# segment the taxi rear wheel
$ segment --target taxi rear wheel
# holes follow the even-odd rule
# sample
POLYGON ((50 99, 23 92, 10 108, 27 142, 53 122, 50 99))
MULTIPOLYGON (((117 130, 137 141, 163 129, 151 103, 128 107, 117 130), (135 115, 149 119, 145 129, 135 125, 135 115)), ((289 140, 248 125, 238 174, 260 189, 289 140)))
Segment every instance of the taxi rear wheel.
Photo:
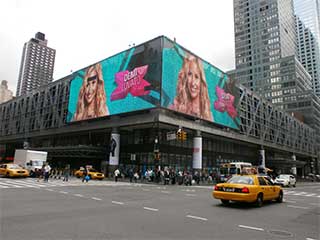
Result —
POLYGON ((280 190, 278 198, 275 200, 279 203, 282 203, 283 201, 283 192, 281 191, 280 190))
POLYGON ((263 195, 264 194, 260 193, 258 195, 255 203, 256 207, 262 207, 263 203, 263 195))
POLYGON ((228 205, 229 204, 229 200, 227 200, 221 199, 222 204, 224 205, 228 205))

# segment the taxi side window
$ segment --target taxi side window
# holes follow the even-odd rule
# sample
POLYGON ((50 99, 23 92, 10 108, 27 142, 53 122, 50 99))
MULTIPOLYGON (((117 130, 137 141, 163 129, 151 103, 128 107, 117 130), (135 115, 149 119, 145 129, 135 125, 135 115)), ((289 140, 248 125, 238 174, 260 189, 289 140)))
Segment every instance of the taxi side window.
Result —
POLYGON ((262 185, 267 185, 267 184, 263 177, 258 177, 259 184, 262 185))
POLYGON ((264 179, 267 183, 267 185, 274 185, 270 179, 265 177, 264 179))

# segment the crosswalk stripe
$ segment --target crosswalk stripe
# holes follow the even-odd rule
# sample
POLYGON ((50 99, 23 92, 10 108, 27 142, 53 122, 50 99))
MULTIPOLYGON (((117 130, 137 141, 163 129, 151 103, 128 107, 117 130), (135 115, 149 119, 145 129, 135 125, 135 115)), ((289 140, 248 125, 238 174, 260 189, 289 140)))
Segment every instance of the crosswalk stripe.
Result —
POLYGON ((18 188, 22 188, 24 187, 13 184, 9 184, 4 182, 0 182, 1 185, 4 185, 9 187, 18 188))
POLYGON ((19 185, 33 188, 41 188, 39 186, 35 186, 31 184, 29 184, 25 182, 17 180, 14 182, 14 183, 19 185))

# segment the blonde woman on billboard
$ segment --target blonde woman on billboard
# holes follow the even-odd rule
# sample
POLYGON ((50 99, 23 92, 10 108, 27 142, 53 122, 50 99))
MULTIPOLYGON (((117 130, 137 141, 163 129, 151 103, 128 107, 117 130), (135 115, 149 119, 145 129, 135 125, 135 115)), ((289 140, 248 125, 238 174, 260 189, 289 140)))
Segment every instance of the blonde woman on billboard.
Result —
POLYGON ((170 108, 177 111, 199 117, 199 118, 211 121, 214 121, 210 108, 210 101, 208 93, 208 89, 204 72, 202 62, 200 59, 195 57, 191 55, 186 55, 183 60, 183 64, 178 76, 178 82, 176 90, 176 96, 170 108))
POLYGON ((104 82, 102 74, 101 64, 97 62, 97 64, 90 66, 86 71, 81 88, 79 94, 76 111, 74 115, 74 121, 84 120, 87 119, 105 116, 110 115, 106 103, 106 95, 104 87, 104 82))

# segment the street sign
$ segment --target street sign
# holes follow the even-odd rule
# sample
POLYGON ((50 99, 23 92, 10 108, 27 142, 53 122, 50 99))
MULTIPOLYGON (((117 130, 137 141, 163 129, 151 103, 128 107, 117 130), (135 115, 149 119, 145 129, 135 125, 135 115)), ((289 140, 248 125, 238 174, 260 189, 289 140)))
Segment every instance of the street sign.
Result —
POLYGON ((173 140, 177 139, 176 138, 176 132, 167 132, 166 136, 167 134, 166 138, 167 136, 167 139, 168 141, 173 140))

